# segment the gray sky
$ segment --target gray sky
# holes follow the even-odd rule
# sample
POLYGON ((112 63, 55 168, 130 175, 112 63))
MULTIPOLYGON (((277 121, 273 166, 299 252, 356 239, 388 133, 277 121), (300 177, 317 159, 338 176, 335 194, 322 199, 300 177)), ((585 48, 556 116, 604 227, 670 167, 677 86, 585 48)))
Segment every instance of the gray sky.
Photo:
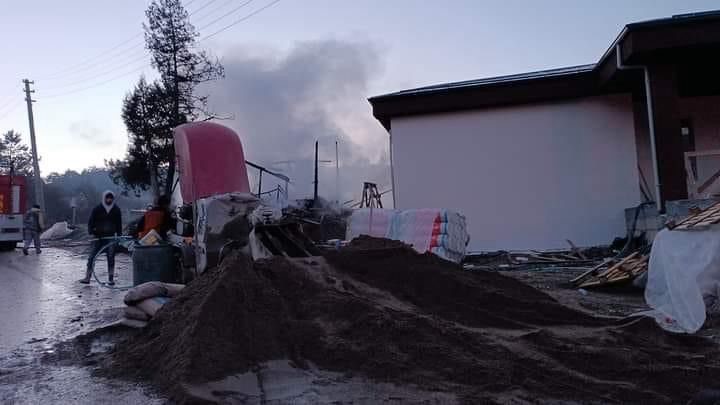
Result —
MULTIPOLYGON (((370 109, 365 100, 368 96, 428 84, 596 62, 625 23, 717 8, 718 0, 543 0, 454 0, 432 1, 406 0, 284 0, 200 44, 238 68, 234 83, 243 91, 240 79, 254 82, 252 74, 241 62, 253 62, 260 82, 275 87, 273 91, 302 106, 312 99, 311 111, 323 110, 321 126, 329 137, 341 137, 351 146, 355 164, 373 164, 383 159, 386 142, 384 131, 370 116, 370 109), (287 74, 303 79, 303 68, 289 66, 296 61, 307 61, 308 48, 320 53, 316 57, 330 61, 317 68, 334 75, 332 83, 341 87, 344 71, 352 84, 340 92, 344 100, 335 100, 315 74, 312 88, 293 86, 278 88, 281 83, 288 84, 287 74), (358 58, 359 69, 347 65, 348 54, 358 58)), ((103 164, 104 159, 123 156, 127 140, 119 114, 122 97, 133 85, 141 72, 152 75, 142 51, 141 25, 148 0, 36 0, 32 1, 4 0, 0 16, 3 38, 0 44, 0 131, 13 128, 27 135, 27 117, 22 99, 20 79, 27 77, 36 81, 35 118, 43 173, 103 164), (107 50, 129 40, 112 52, 107 50)), ((185 0, 193 22, 206 36, 270 3, 271 0, 255 0, 222 20, 212 22, 248 0, 185 0)), ((248 144, 247 158, 274 159, 281 155, 276 137, 269 137, 267 146, 257 134, 246 134, 255 138, 248 144)), ((248 100, 229 100, 220 85, 207 89, 213 102, 213 92, 219 92, 215 104, 227 100, 235 129, 251 131, 259 125, 245 125, 238 109, 248 105, 248 100)), ((283 126, 265 128, 282 132, 283 126)))

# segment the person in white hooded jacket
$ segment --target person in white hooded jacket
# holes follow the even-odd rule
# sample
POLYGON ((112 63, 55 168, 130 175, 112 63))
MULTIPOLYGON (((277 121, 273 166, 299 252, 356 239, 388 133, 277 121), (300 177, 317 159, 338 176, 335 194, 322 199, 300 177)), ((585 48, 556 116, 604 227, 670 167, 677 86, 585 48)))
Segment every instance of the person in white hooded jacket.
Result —
POLYGON ((122 222, 121 211, 115 203, 115 194, 111 191, 106 191, 103 194, 101 203, 92 210, 88 223, 88 233, 92 235, 97 239, 94 243, 88 260, 85 278, 80 280, 81 283, 88 284, 93 271, 94 259, 98 252, 107 246, 105 252, 107 257, 108 269, 108 284, 114 285, 114 245, 112 237, 122 235, 122 222))

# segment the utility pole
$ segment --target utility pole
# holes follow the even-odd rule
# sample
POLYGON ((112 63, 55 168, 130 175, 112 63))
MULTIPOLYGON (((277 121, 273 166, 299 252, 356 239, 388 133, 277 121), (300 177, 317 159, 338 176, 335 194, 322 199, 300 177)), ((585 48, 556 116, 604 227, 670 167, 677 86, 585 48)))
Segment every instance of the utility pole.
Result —
POLYGON ((335 143, 336 161, 336 203, 339 208, 340 205, 340 181, 339 160, 338 141, 337 139, 335 143))
POLYGON ((318 157, 318 141, 316 140, 315 146, 314 179, 314 194, 313 205, 317 207, 318 197, 318 164, 319 166, 318 157))
POLYGON ((25 86, 26 101, 27 105, 29 125, 31 141, 31 149, 33 161, 33 168, 35 184, 35 192, 36 204, 40 205, 42 210, 45 211, 43 185, 40 173, 37 149, 32 104, 35 100, 32 99, 31 94, 35 91, 30 89, 30 85, 35 83, 34 82, 24 78, 23 82, 25 86))

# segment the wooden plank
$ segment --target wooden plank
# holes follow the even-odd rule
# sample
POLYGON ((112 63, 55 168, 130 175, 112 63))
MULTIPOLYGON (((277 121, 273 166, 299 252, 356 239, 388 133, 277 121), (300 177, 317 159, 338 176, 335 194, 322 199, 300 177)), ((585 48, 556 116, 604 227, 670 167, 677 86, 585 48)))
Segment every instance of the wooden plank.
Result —
POLYGON ((677 223, 674 229, 687 229, 691 227, 712 215, 720 213, 720 202, 707 208, 698 214, 692 215, 684 219, 677 223))
POLYGON ((609 280, 591 281, 580 285, 579 288, 589 288, 613 284, 629 280, 632 278, 629 276, 624 276, 622 277, 609 280))
POLYGON ((589 276, 594 274, 600 270, 601 268, 605 266, 613 260, 609 258, 605 259, 601 263, 587 271, 583 273, 577 277, 569 281, 573 284, 576 284, 585 279, 589 276))
POLYGON ((702 193, 703 193, 720 178, 720 170, 719 170, 712 175, 702 184, 697 187, 697 192, 701 194, 702 193))
POLYGON ((554 258, 546 257, 539 255, 535 254, 531 254, 527 256, 529 257, 540 261, 555 262, 567 262, 567 260, 563 259, 554 258))
POLYGON ((558 254, 554 256, 558 258, 563 258, 567 260, 573 261, 578 260, 586 260, 588 259, 583 259, 577 256, 575 256, 567 254, 558 254))
POLYGON ((618 268, 634 258, 639 255, 639 252, 633 252, 632 254, 624 258, 617 263, 615 265, 608 269, 608 271, 618 268))
POLYGON ((587 260, 587 258, 582 252, 571 240, 567 239, 566 240, 569 245, 570 245, 572 252, 582 259, 587 260))

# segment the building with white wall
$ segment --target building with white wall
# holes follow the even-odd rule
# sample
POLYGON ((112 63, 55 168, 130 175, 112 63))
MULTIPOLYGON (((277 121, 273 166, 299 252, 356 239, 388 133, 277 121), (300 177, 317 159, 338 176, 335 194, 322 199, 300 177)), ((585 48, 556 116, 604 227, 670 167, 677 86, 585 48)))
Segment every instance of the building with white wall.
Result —
POLYGON ((720 16, 717 11, 628 24, 597 64, 418 88, 370 98, 374 115, 390 133, 393 189, 396 208, 450 208, 466 215, 471 236, 470 250, 521 249, 547 249, 567 247, 567 239, 584 246, 605 244, 626 233, 625 209, 652 200, 661 212, 667 201, 683 199, 720 189, 720 16))

